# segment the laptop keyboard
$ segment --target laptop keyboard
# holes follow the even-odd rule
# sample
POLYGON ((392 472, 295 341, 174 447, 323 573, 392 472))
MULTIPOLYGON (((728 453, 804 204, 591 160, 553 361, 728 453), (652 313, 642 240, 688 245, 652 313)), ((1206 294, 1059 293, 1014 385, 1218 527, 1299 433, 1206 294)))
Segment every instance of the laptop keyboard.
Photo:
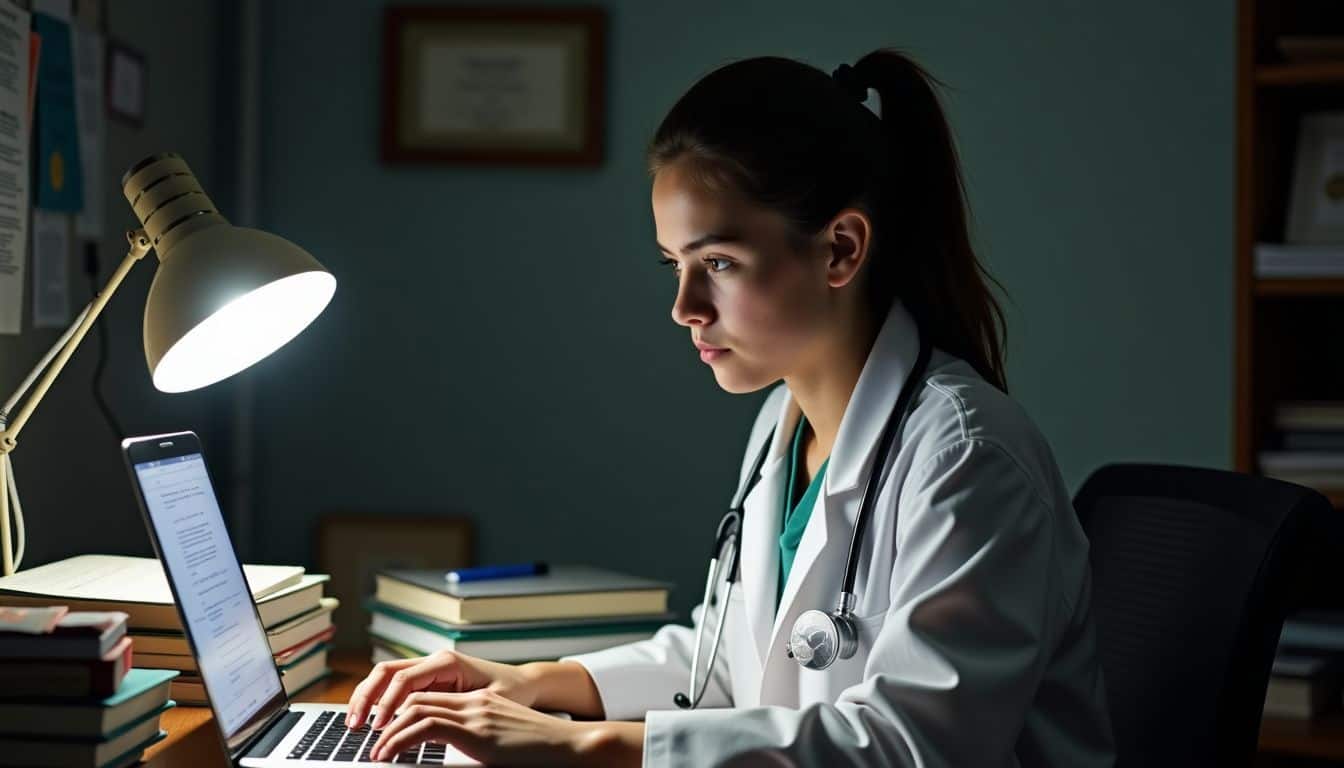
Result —
MULTIPOLYGON (((287 756, 287 759, 340 762, 369 762, 371 750, 383 731, 371 731, 368 719, 359 728, 349 729, 344 725, 344 712, 323 711, 287 756)), ((424 743, 399 753, 389 762, 415 764, 443 765, 447 746, 442 744, 424 743)))

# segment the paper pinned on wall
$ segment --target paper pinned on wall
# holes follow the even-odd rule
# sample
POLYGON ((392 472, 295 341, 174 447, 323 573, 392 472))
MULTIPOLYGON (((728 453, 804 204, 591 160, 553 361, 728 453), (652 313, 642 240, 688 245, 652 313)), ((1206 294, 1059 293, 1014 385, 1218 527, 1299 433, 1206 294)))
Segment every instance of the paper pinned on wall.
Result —
POLYGON ((22 312, 25 281, 25 260, 28 241, 27 232, 29 201, 29 132, 27 86, 29 79, 30 15, 9 2, 0 5, 0 333, 17 334, 22 330, 22 312))
POLYGON ((69 265, 71 256, 71 214, 40 209, 33 209, 33 327, 38 328, 66 328, 70 321, 69 265))
POLYGON ((75 220, 76 233, 79 238, 98 239, 103 233, 102 175, 105 134, 104 108, 103 103, 104 39, 95 32, 77 25, 74 29, 75 34, 74 59, 76 83, 76 108, 80 153, 83 175, 83 206, 75 220))
POLYGON ((70 24, 43 13, 34 13, 32 21, 33 29, 41 38, 41 64, 38 75, 37 109, 37 164, 36 207, 74 213, 83 206, 83 181, 75 103, 75 76, 72 50, 73 44, 70 24))

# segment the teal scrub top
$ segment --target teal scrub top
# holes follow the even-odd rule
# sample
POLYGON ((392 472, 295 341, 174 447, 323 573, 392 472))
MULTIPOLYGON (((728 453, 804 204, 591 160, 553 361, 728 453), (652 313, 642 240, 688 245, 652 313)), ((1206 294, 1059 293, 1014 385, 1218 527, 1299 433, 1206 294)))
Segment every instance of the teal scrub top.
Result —
POLYGON ((803 474, 800 470, 805 459, 799 452, 807 421, 802 417, 795 434, 789 456, 789 470, 784 500, 783 529, 779 537, 780 569, 776 600, 780 599, 804 531, 822 486, 829 458, 821 466, 799 498, 797 485, 803 474))

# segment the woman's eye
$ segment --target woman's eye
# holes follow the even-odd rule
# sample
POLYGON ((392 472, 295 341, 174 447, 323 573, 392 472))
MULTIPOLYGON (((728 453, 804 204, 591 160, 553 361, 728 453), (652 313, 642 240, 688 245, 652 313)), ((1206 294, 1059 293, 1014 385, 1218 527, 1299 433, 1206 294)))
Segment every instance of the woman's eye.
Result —
POLYGON ((711 271, 716 272, 720 272, 730 268, 731 262, 726 259, 710 257, 710 258, 705 259, 705 263, 709 265, 711 271))
POLYGON ((670 267, 675 275, 680 273, 680 264, 676 260, 665 257, 658 258, 658 263, 663 266, 670 267))

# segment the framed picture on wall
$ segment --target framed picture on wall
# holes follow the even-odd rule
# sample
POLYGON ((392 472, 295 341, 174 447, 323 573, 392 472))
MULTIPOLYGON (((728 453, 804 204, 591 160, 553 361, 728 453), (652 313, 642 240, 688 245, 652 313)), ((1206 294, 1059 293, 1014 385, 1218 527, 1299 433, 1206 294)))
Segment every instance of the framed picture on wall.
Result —
POLYGON ((601 162, 603 145, 605 12, 597 8, 515 9, 393 6, 385 10, 382 158, 387 163, 415 163, 596 166, 601 162))
POLYGON ((137 127, 143 126, 145 111, 145 60, 141 53, 120 41, 109 40, 106 47, 105 75, 106 83, 106 108, 109 115, 137 127))
POLYGON ((473 526, 470 519, 453 516, 413 516, 367 513, 336 513, 324 515, 320 520, 318 534, 318 564, 322 572, 330 574, 329 593, 341 601, 333 617, 337 630, 332 644, 339 648, 367 648, 370 644, 367 629, 371 619, 365 604, 375 592, 374 576, 379 570, 393 568, 442 568, 446 570, 473 565, 473 526))
POLYGON ((1301 119, 1296 151, 1286 231, 1286 242, 1319 244, 1344 243, 1344 112, 1305 113, 1301 119))

